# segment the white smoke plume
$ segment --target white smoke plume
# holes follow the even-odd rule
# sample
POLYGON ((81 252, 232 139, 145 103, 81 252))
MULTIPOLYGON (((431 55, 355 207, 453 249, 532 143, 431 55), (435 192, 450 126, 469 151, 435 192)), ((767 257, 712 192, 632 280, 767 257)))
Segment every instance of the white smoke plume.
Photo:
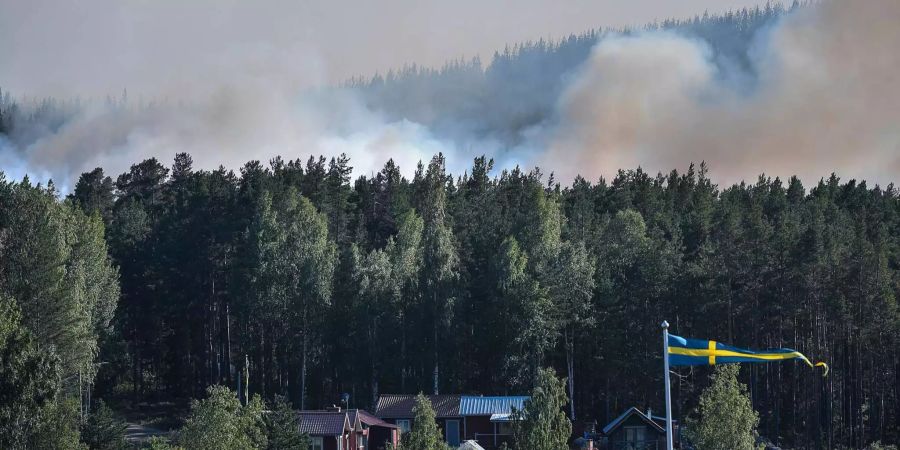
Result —
POLYGON ((853 177, 886 184, 897 181, 900 174, 900 2, 895 0, 831 1, 796 10, 757 38, 751 59, 756 78, 750 85, 733 81, 747 78, 716 67, 705 43, 670 34, 652 33, 603 39, 559 102, 558 126, 550 135, 547 153, 539 161, 556 169, 563 179, 579 174, 589 178, 614 175, 618 169, 641 166, 652 173, 686 166, 687 162, 708 162, 715 180, 723 182, 753 181, 759 173, 783 177, 796 174, 808 184, 835 171, 844 178, 853 177))
MULTIPOLYGON (((266 160, 278 155, 288 159, 348 153, 357 175, 377 171, 389 157, 395 159, 408 176, 419 162, 443 151, 454 174, 462 173, 476 154, 500 158, 499 167, 539 165, 566 184, 578 173, 591 179, 614 175, 618 169, 641 166, 650 171, 666 171, 704 160, 711 166, 713 179, 721 184, 753 179, 761 173, 780 176, 799 175, 807 184, 831 173, 888 184, 900 175, 900 26, 900 2, 895 0, 829 1, 796 10, 757 36, 748 73, 720 63, 705 42, 662 31, 603 37, 570 81, 543 122, 522 132, 523 143, 510 145, 486 135, 446 137, 410 120, 389 117, 367 105, 350 89, 310 89, 333 82, 334 59, 300 37, 286 18, 277 23, 276 42, 260 39, 267 27, 250 23, 237 43, 220 43, 224 30, 240 22, 221 11, 213 15, 197 50, 180 54, 177 47, 199 23, 189 20, 170 36, 123 5, 126 28, 142 30, 132 42, 108 44, 109 59, 119 59, 116 77, 133 77, 139 87, 153 91, 142 103, 133 90, 125 105, 95 102, 83 108, 59 128, 38 133, 39 138, 0 143, 0 168, 11 178, 26 173, 37 179, 53 178, 63 189, 70 188, 79 174, 101 165, 113 177, 148 156, 168 162, 176 152, 190 152, 198 168, 237 168, 250 159, 266 160), (132 47, 144 50, 137 56, 124 51, 132 47)), ((116 65, 85 45, 76 46, 89 71, 73 75, 73 90, 87 74, 95 90, 111 83, 103 64, 116 65)), ((54 60, 38 50, 57 43, 22 39, 22 65, 5 67, 21 84, 29 80, 17 67, 52 67, 54 60)), ((17 44, 0 41, 0 54, 7 55, 17 44)), ((155 3, 155 15, 167 17, 168 7, 155 3)), ((41 71, 39 79, 56 76, 63 86, 67 77, 41 71)), ((46 0, 35 0, 53 16, 46 0)), ((194 11, 205 15, 209 4, 194 11)), ((362 42, 359 52, 370 51, 362 42)))

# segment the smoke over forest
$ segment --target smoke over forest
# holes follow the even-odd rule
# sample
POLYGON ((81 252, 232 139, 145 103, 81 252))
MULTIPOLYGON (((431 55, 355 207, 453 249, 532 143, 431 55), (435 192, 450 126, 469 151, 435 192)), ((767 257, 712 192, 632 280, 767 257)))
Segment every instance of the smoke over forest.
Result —
POLYGON ((833 172, 887 185, 900 173, 900 93, 897 89, 900 40, 900 4, 891 0, 875 0, 858 3, 833 1, 789 8, 769 7, 653 24, 640 29, 597 30, 554 41, 526 42, 498 52, 485 64, 479 58, 451 61, 438 70, 412 66, 331 86, 319 74, 322 62, 301 48, 277 49, 250 46, 233 50, 233 57, 204 62, 190 81, 163 79, 163 95, 143 97, 124 91, 104 100, 78 98, 74 93, 58 98, 21 97, 30 93, 6 92, 1 102, 0 166, 14 179, 26 174, 69 187, 80 174, 100 165, 115 174, 144 158, 170 159, 177 151, 191 154, 198 166, 236 168, 248 160, 348 154, 358 175, 375 171, 390 157, 409 175, 419 162, 442 151, 453 173, 461 173, 478 154, 493 157, 501 168, 539 165, 567 184, 578 174, 590 179, 614 175, 618 169, 641 166, 652 172, 683 168, 692 162, 707 161, 714 180, 727 183, 753 179, 761 173, 780 176, 797 175, 809 183, 833 172))

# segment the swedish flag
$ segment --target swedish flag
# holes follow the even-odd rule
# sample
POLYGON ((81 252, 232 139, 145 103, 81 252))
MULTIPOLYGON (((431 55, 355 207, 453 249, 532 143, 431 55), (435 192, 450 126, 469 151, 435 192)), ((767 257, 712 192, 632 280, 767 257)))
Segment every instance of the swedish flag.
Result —
POLYGON ((710 340, 687 339, 668 333, 668 356, 670 365, 675 366, 709 365, 746 362, 753 363, 762 363, 793 359, 800 359, 811 367, 824 367, 824 375, 827 375, 829 368, 824 362, 818 362, 814 364, 802 354, 795 350, 787 348, 769 349, 757 351, 738 348, 710 340))

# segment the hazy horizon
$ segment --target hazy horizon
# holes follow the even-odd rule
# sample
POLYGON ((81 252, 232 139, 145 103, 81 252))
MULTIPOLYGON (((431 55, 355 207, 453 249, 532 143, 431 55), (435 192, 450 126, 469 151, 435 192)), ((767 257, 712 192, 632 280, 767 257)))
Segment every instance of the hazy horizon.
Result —
POLYGON ((449 60, 479 56, 488 61, 494 52, 523 41, 559 38, 600 27, 640 26, 658 20, 689 17, 766 4, 751 0, 688 0, 676 2, 634 0, 552 2, 547 0, 424 2, 389 0, 377 2, 328 1, 322 0, 299 2, 281 0, 254 2, 200 0, 191 2, 90 0, 76 3, 37 0, 25 2, 1 0, 0 12, 0 62, 0 88, 19 96, 100 97, 127 89, 134 96, 164 96, 205 78, 221 78, 221 71, 235 71, 252 78, 256 72, 279 73, 298 87, 339 82, 358 75, 366 77, 410 64, 437 68, 449 60))

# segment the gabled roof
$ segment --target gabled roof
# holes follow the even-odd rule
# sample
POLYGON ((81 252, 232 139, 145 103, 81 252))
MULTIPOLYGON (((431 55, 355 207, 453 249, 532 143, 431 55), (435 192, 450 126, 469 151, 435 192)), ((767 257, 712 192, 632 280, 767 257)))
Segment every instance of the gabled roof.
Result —
POLYGON ((524 410, 524 402, 530 397, 526 396, 492 396, 488 397, 472 396, 461 396, 459 410, 460 416, 488 416, 496 414, 510 414, 514 408, 519 411, 524 410))
POLYGON ((346 412, 324 411, 301 411, 298 413, 299 423, 299 431, 313 436, 341 436, 345 431, 350 429, 350 423, 346 412))
MULTIPOLYGON (((375 410, 375 416, 383 419, 388 418, 393 419, 414 417, 413 409, 415 405, 416 395, 383 395, 379 397, 375 410)), ((452 417, 459 417, 460 395, 431 395, 427 397, 431 402, 437 418, 452 417)))
POLYGON ((390 428, 398 428, 396 425, 388 423, 378 418, 364 410, 349 410, 348 413, 350 416, 350 423, 356 423, 358 419, 360 423, 366 426, 372 426, 390 428))
POLYGON ((661 433, 665 433, 665 429, 641 411, 634 407, 631 407, 618 417, 612 421, 603 428, 602 432, 607 435, 613 432, 627 420, 631 415, 636 415, 646 423, 661 433))

